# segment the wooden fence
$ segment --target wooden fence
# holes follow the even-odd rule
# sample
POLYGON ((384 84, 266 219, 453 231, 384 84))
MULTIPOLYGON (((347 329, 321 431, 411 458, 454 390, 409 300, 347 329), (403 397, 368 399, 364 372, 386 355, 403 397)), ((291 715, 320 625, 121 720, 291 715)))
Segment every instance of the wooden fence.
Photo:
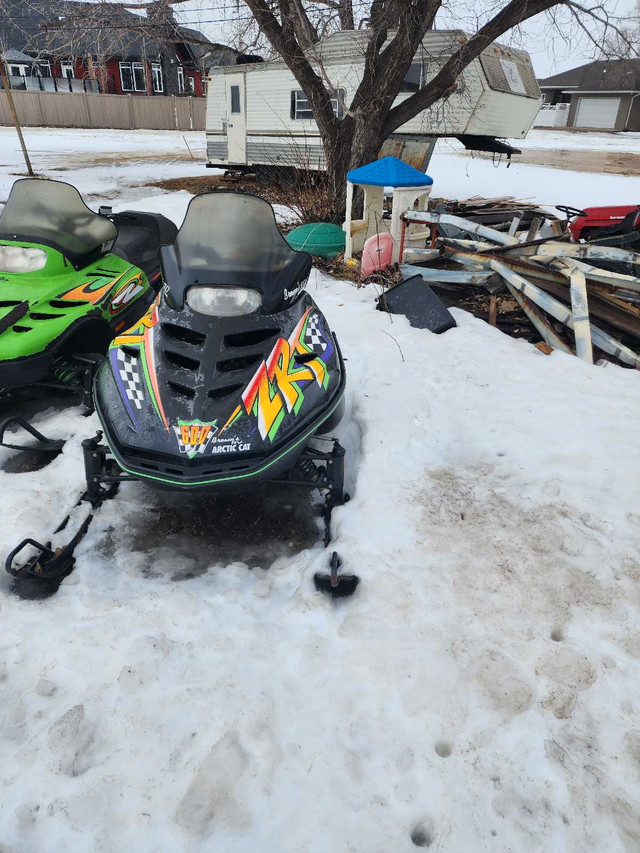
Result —
MULTIPOLYGON (((21 124, 26 127, 103 128, 112 129, 205 130, 206 99, 189 97, 97 94, 89 93, 71 93, 29 92, 13 90, 12 95, 21 124)), ((0 89, 0 126, 11 126, 12 122, 5 93, 0 89)))

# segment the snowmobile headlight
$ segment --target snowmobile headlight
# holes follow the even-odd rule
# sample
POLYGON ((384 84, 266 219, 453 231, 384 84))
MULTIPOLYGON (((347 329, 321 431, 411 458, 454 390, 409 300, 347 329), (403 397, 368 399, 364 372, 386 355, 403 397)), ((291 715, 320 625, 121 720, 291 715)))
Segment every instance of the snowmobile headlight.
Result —
POLYGON ((238 316, 251 313, 259 308, 262 303, 262 296, 257 290, 237 287, 193 286, 187 290, 186 301, 190 308, 199 313, 212 316, 223 317, 238 316))
POLYGON ((0 245, 0 271, 12 273, 22 273, 33 272, 42 269, 45 265, 47 261, 47 256, 44 250, 36 248, 30 248, 11 245, 0 245))

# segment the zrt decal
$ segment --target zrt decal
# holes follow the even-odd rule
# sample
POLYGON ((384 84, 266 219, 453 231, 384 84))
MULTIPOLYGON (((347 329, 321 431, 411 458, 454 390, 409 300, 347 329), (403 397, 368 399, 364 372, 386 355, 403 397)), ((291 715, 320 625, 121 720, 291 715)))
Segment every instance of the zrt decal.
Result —
POLYGON ((304 387, 311 382, 326 391, 329 383, 329 374, 327 366, 334 352, 334 347, 329 334, 324 331, 321 317, 309 307, 288 339, 278 338, 269 356, 260 366, 242 394, 242 400, 220 432, 222 436, 244 413, 256 419, 259 433, 263 440, 273 441, 286 414, 298 415, 304 401, 304 387), (303 356, 303 362, 296 361, 297 355, 303 356))

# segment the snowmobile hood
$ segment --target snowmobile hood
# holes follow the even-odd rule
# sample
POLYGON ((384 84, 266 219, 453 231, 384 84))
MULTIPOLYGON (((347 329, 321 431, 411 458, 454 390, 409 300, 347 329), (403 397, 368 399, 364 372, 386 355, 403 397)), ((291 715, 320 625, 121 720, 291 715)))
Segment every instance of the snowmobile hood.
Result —
POLYGON ((105 311, 116 323, 118 314, 126 308, 130 301, 149 287, 141 272, 127 262, 110 254, 77 273, 60 252, 44 245, 25 242, 1 240, 0 245, 37 249, 45 252, 47 257, 45 265, 37 271, 25 273, 13 273, 0 270, 0 362, 41 352, 71 328, 76 321, 91 316, 101 317, 105 311))
POLYGON ((186 306, 180 311, 158 299, 141 323, 116 339, 96 377, 94 392, 96 408, 110 447, 120 466, 136 475, 175 486, 204 485, 230 481, 270 479, 272 469, 283 457, 302 450, 303 442, 334 412, 344 395, 344 367, 336 341, 319 309, 305 291, 292 305, 282 311, 267 315, 256 312, 241 319, 203 317, 186 306))

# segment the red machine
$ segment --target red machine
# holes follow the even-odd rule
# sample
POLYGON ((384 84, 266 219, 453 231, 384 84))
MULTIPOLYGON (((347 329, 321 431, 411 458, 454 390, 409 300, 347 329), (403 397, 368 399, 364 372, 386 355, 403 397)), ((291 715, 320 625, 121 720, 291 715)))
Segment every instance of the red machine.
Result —
POLYGON ((574 210, 576 217, 569 225, 569 229, 575 242, 581 239, 589 241, 594 238, 604 238, 623 233, 623 223, 625 232, 636 231, 640 222, 640 205, 621 205, 616 206, 588 207, 581 211, 574 210), (600 229, 608 229, 601 232, 600 229))

